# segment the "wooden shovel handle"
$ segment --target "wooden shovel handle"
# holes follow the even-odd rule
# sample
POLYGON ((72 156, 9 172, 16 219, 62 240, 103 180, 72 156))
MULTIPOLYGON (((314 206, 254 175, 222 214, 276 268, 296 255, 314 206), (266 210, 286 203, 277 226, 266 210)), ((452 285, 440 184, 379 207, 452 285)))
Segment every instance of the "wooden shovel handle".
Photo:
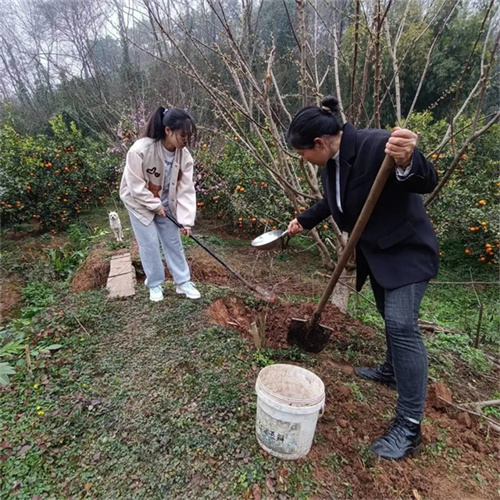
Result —
POLYGON ((346 246, 340 257, 328 284, 314 313, 311 319, 312 324, 318 323, 320 316, 324 309, 337 283, 340 276, 355 248, 362 234, 371 215, 383 189, 389 177, 394 170, 394 160, 391 156, 386 155, 374 181, 364 205, 347 242, 346 246))

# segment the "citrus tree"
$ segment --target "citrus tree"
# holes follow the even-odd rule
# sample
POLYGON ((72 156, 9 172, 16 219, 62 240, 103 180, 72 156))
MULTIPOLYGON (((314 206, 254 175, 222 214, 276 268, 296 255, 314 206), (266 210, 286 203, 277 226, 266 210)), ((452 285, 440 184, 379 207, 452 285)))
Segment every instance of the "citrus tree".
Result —
POLYGON ((120 159, 120 155, 108 153, 103 144, 84 138, 73 122, 68 127, 59 115, 50 120, 52 134, 48 136, 22 136, 16 132, 11 124, 4 124, 0 131, 0 186, 0 215, 4 226, 28 222, 36 223, 42 229, 55 232, 68 225, 89 206, 102 203, 117 189, 118 166, 120 159))

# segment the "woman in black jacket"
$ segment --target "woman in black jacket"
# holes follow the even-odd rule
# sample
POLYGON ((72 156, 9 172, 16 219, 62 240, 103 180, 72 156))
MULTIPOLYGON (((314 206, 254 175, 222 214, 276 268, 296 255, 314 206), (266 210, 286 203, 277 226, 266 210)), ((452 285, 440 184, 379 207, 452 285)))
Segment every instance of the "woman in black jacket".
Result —
POLYGON ((408 130, 397 127, 391 133, 378 129, 357 129, 348 123, 342 126, 336 116, 339 110, 337 99, 327 96, 320 105, 302 108, 293 119, 287 134, 288 143, 307 161, 324 167, 321 175, 325 197, 290 222, 288 229, 292 236, 306 229, 311 229, 331 214, 342 231, 351 232, 386 153, 394 158, 396 165, 394 175, 389 178, 356 248, 357 271, 356 286, 358 292, 369 276, 379 312, 385 321, 387 351, 385 363, 375 368, 359 368, 355 370, 358 375, 398 389, 396 416, 391 422, 385 434, 372 443, 373 452, 385 458, 400 459, 418 451, 421 444, 420 426, 426 396, 428 363, 426 349, 417 325, 420 304, 430 279, 437 275, 439 254, 436 236, 419 194, 432 191, 437 182, 435 169, 416 148, 418 135, 408 130))

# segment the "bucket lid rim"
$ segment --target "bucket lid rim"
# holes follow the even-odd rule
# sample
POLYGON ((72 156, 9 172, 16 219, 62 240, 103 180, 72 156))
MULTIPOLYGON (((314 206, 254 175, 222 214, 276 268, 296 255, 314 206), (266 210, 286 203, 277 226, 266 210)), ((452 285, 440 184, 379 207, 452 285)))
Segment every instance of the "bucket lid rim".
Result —
POLYGON ((255 388, 258 389, 270 397, 284 402, 292 406, 302 404, 306 406, 314 406, 325 400, 326 394, 324 382, 322 381, 320 377, 313 372, 297 365, 285 364, 281 364, 270 365, 265 367, 260 371, 256 381, 255 388), (282 394, 272 391, 263 383, 261 375, 264 372, 271 371, 272 368, 282 368, 284 367, 292 367, 301 371, 306 372, 310 377, 311 375, 319 382, 320 388, 320 394, 309 398, 291 397, 283 396, 282 394))

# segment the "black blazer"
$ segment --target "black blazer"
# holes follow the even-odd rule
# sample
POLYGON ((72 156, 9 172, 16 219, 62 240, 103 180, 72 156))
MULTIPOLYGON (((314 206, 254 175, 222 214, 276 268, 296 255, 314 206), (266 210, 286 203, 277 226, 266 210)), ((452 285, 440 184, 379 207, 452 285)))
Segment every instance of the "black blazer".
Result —
MULTIPOLYGON (((357 272, 356 289, 360 290, 370 272, 379 284, 386 289, 394 289, 409 284, 427 280, 437 275, 439 256, 437 239, 419 193, 431 192, 438 182, 434 167, 419 151, 415 150, 410 174, 403 180, 398 180, 395 173, 388 181, 379 199, 356 248, 357 272)), ((364 129, 358 130, 348 123, 344 125, 340 148, 340 196, 343 213, 338 210, 336 198, 335 160, 330 160, 321 172, 325 197, 298 216, 298 220, 305 229, 311 229, 331 214, 342 231, 351 232, 357 219, 385 155, 385 145, 390 135, 388 131, 377 129, 364 129)))

